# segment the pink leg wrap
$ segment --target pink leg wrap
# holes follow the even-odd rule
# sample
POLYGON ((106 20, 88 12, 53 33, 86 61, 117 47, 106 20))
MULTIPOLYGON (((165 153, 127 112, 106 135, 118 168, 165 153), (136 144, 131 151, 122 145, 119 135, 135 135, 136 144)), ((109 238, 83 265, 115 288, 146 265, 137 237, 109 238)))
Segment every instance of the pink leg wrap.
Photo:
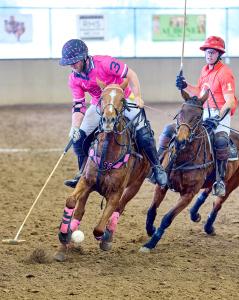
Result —
POLYGON ((76 219, 72 219, 71 223, 70 224, 70 228, 72 232, 76 231, 77 230, 79 225, 80 225, 80 221, 76 219))
POLYGON ((114 212, 111 217, 108 226, 107 224, 107 229, 113 232, 115 232, 116 228, 119 218, 119 216, 120 216, 118 212, 114 212))
POLYGON ((68 231, 69 225, 71 221, 72 216, 74 212, 74 207, 73 209, 66 207, 65 207, 63 215, 62 222, 60 226, 60 231, 64 234, 66 234, 68 231))

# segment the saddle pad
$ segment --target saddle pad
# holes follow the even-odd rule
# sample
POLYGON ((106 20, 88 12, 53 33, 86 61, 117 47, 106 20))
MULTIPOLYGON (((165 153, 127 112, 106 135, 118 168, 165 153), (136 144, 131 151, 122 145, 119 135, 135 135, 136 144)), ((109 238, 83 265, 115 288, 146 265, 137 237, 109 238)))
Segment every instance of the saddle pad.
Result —
POLYGON ((232 139, 230 139, 229 146, 229 159, 227 160, 231 161, 238 160, 238 153, 236 145, 233 143, 232 139))

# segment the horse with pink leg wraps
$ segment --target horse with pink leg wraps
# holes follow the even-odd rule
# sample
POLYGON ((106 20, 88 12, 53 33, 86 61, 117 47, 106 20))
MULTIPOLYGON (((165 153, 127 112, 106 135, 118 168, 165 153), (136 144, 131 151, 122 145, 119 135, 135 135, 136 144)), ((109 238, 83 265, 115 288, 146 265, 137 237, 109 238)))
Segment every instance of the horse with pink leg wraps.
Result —
MULTIPOLYGON (((90 193, 96 191, 106 199, 106 205, 99 221, 93 231, 94 236, 99 242, 101 250, 110 250, 112 245, 113 235, 116 229, 119 217, 123 211, 127 202, 135 196, 150 170, 150 164, 145 155, 137 153, 137 149, 133 135, 132 122, 127 122, 123 112, 127 109, 131 109, 124 98, 124 88, 128 85, 125 81, 121 85, 113 84, 106 86, 99 82, 102 89, 102 96, 99 107, 99 111, 101 118, 98 134, 92 143, 89 152, 89 156, 83 173, 73 193, 67 199, 59 235, 61 244, 55 256, 57 260, 61 261, 65 259, 66 251, 71 241, 71 235, 78 227, 83 217, 85 210, 85 206, 90 193)), ((138 117, 141 117, 141 109, 138 117)))

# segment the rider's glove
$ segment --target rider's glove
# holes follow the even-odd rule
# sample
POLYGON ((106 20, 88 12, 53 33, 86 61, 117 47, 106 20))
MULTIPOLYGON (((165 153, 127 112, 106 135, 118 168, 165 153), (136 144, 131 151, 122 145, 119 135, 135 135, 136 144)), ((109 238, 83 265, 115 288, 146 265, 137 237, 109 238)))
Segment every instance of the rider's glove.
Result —
POLYGON ((139 96, 137 97, 135 97, 135 103, 139 108, 143 108, 144 107, 144 103, 143 99, 139 96))
POLYGON ((176 87, 180 90, 182 90, 186 88, 187 86, 187 84, 185 78, 181 75, 177 75, 176 80, 176 87))
POLYGON ((205 119, 203 123, 208 127, 214 130, 217 128, 221 120, 220 116, 218 115, 215 116, 210 118, 205 119))
POLYGON ((69 136, 73 141, 75 144, 80 138, 80 131, 78 127, 71 127, 69 134, 69 136))

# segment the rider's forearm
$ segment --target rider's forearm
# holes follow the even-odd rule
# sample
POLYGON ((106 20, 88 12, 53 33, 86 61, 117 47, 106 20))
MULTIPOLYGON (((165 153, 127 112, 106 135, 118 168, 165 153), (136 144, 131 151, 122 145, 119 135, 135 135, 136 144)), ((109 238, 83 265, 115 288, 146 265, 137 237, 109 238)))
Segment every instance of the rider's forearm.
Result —
POLYGON ((235 103, 235 98, 233 94, 224 94, 224 98, 226 102, 225 103, 220 110, 220 116, 222 117, 227 110, 230 109, 230 110, 234 107, 235 103))
POLYGON ((137 75, 133 70, 129 68, 128 70, 127 77, 128 81, 129 79, 129 84, 136 99, 137 98, 141 98, 141 93, 139 80, 137 75))
POLYGON ((85 115, 80 112, 73 112, 72 117, 72 127, 75 127, 80 128, 80 126, 83 120, 84 116, 85 115))

